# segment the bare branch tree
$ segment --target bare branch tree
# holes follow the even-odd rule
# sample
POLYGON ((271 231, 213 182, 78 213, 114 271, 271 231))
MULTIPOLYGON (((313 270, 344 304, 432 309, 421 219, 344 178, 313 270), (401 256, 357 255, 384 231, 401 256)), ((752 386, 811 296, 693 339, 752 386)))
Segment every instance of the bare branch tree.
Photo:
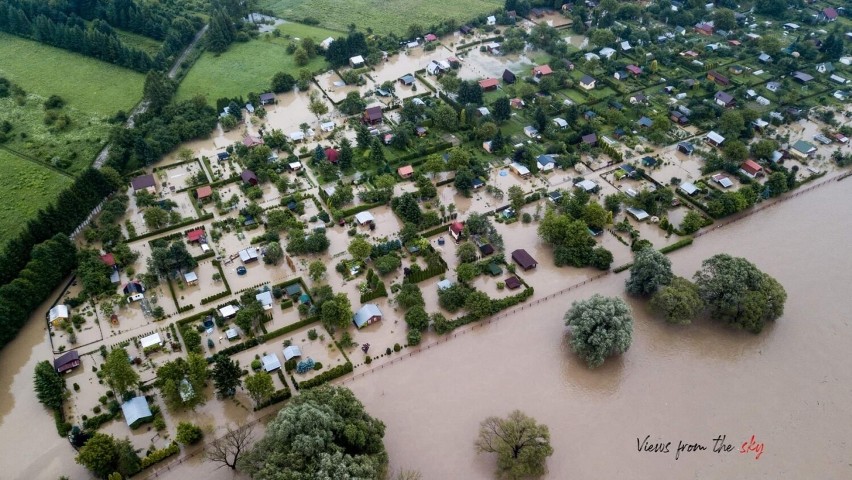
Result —
POLYGON ((254 439, 253 432, 253 424, 245 424, 232 428, 229 424, 226 434, 209 444, 205 452, 206 458, 211 461, 224 464, 220 466, 227 466, 232 469, 236 469, 236 465, 240 455, 246 451, 254 439))
POLYGON ((400 470, 396 472, 392 478, 394 480, 422 480, 422 475, 419 471, 415 470, 400 469, 400 470))

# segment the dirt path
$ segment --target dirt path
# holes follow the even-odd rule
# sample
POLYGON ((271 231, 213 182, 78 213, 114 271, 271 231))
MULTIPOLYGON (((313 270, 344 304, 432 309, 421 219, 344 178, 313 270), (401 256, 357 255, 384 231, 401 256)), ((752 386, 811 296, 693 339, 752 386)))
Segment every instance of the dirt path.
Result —
MULTIPOLYGON (((204 26, 196 35, 192 41, 175 61, 168 73, 169 78, 174 79, 180 66, 184 61, 190 52, 197 44, 208 28, 208 24, 204 26)), ((142 99, 130 113, 125 124, 125 128, 134 128, 137 116, 143 114, 147 109, 149 105, 149 101, 142 99)), ((99 153, 92 166, 97 169, 102 168, 109 154, 110 144, 107 144, 99 153)))

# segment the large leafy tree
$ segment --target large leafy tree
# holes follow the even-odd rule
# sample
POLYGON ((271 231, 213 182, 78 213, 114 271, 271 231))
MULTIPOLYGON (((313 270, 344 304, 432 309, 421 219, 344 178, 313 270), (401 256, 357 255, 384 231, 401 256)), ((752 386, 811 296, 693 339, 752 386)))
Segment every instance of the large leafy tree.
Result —
POLYGON ((117 394, 121 394, 136 386, 139 381, 139 375, 130 363, 127 351, 123 348, 117 348, 109 352, 104 363, 101 368, 104 378, 107 383, 117 394))
POLYGON ((382 439, 384 435, 384 424, 368 415, 352 392, 344 388, 326 386, 306 391, 289 402, 267 426, 266 435, 248 452, 237 463, 242 470, 256 480, 282 480, 306 478, 354 478, 375 479, 380 478, 387 463, 387 456, 382 439))
POLYGON ((320 309, 321 315, 321 320, 326 328, 332 332, 337 328, 344 328, 352 321, 353 313, 350 300, 345 293, 339 293, 321 303, 320 309))
POLYGON ((372 249, 372 245, 367 240, 362 237, 358 236, 351 241, 347 249, 354 259, 358 261, 363 261, 370 256, 372 249))
POLYGON ((397 303, 405 309, 417 306, 423 307, 425 304, 421 291, 417 284, 409 283, 404 283, 401 287, 396 296, 397 303))
POLYGON ((580 220, 574 220, 568 216, 549 210, 539 224, 538 233, 540 237, 554 247, 554 258, 556 266, 570 265, 577 267, 589 266, 593 259, 595 243, 585 223, 580 220))
POLYGON ((704 261, 701 268, 694 277, 701 298, 706 302, 711 318, 723 321, 728 324, 737 326, 753 333, 760 333, 768 320, 772 321, 782 316, 787 296, 785 289, 778 281, 760 270, 746 259, 725 254, 718 254, 704 261))
POLYGON ((542 424, 538 424, 535 419, 526 415, 518 410, 514 410, 507 418, 489 417, 481 423, 479 436, 475 444, 479 453, 497 453, 497 475, 515 479, 543 476, 546 471, 546 459, 553 454, 548 427, 542 424))
POLYGON ((131 442, 127 439, 117 440, 110 435, 97 432, 90 438, 80 450, 75 460, 79 464, 84 466, 97 476, 101 478, 105 478, 116 471, 125 478, 129 478, 133 474, 137 473, 141 468, 141 462, 131 442))
POLYGON ((225 398, 234 396, 237 388, 241 385, 241 370, 238 362, 233 361, 230 357, 220 355, 216 357, 216 362, 212 371, 212 377, 217 394, 221 397, 225 398))
POLYGON ((165 363, 156 370, 157 382, 167 405, 172 408, 191 408, 202 403, 206 400, 204 391, 208 375, 207 363, 204 357, 198 354, 190 353, 186 359, 181 358, 165 363))
POLYGON ((637 295, 651 295, 656 292, 659 288, 670 283, 673 277, 670 260, 663 254, 652 248, 645 248, 635 253, 633 264, 630 269, 630 276, 626 282, 626 289, 630 294, 637 295))
POLYGON ((245 387, 250 396, 254 401, 256 405, 259 405, 269 398, 275 392, 273 381, 271 375, 263 370, 252 375, 248 375, 244 381, 245 387))
POLYGON ((565 315, 566 324, 572 328, 571 344, 573 351, 586 361, 591 369, 600 366, 608 356, 624 353, 629 347, 632 341, 633 319, 629 306, 621 299, 613 297, 605 297, 595 293, 590 299, 573 302, 571 308, 565 315))
POLYGON ((64 379, 59 375, 49 361, 41 361, 36 365, 34 375, 34 385, 39 402, 48 408, 55 410, 60 409, 66 393, 66 388, 64 379))
POLYGON ((653 310, 661 314, 668 322, 678 324, 688 324, 700 313, 705 304, 699 294, 698 287, 687 279, 675 276, 669 284, 659 289, 652 297, 650 303, 653 310))

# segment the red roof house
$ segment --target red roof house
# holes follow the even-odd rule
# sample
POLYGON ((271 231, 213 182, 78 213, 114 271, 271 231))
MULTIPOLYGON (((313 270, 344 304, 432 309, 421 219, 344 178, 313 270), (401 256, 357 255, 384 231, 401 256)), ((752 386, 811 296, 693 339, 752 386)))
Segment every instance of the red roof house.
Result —
POLYGON ((409 178, 413 175, 414 171, 413 167, 411 165, 408 165, 401 167, 398 169, 398 173, 400 177, 405 179, 409 178))
POLYGON ((262 137, 250 135, 246 135, 243 140, 243 144, 247 147, 251 148, 259 145, 263 145, 264 141, 262 137))
POLYGON ((638 76, 642 73, 642 69, 640 67, 631 64, 625 67, 627 71, 633 74, 638 76))
POLYGON ((339 152, 333 148, 330 147, 324 150, 326 151, 324 152, 326 157, 330 162, 335 164, 338 163, 339 152))
POLYGON ((533 67, 532 72, 533 76, 539 77, 549 75, 553 73, 552 69, 548 64, 533 67))
POLYGON ((759 164, 752 160, 747 160, 740 166, 740 171, 752 178, 762 175, 763 171, 762 167, 759 164))
POLYGON ((258 184, 258 179, 256 175, 253 171, 249 170, 244 170, 240 175, 241 178, 245 183, 253 186, 258 184))
POLYGON ((209 184, 205 186, 199 187, 196 191, 196 196, 198 200, 205 200, 211 197, 213 192, 212 188, 209 184))
POLYGON ((205 233, 204 229, 198 228, 187 233, 187 240, 191 243, 197 242, 201 240, 200 239, 204 237, 205 233))
POLYGON ((496 89, 499 83, 499 80, 495 78, 488 78, 479 81, 479 86, 485 91, 492 90, 496 89))
POLYGON ((426 42, 430 42, 435 41, 439 38, 435 35, 430 33, 431 34, 426 34, 424 38, 426 42))
POLYGON ((455 221, 449 226, 449 231, 453 238, 458 242, 460 239, 464 226, 462 222, 455 221))
POLYGON ((112 253, 108 253, 106 254, 105 254, 100 257, 103 263, 110 267, 116 266, 116 262, 113 254, 112 253))

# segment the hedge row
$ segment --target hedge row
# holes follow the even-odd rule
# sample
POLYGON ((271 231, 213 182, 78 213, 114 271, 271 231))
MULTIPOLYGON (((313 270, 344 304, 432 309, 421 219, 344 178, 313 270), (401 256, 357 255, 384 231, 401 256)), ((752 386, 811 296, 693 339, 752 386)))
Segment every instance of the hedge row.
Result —
POLYGON ((664 254, 669 253, 676 250, 692 244, 693 242, 693 237, 688 237, 678 241, 673 244, 663 247, 659 251, 664 254))
POLYGON ((198 222, 210 220, 214 218, 214 213, 208 213, 196 219, 191 219, 154 231, 133 237, 128 239, 128 241, 136 241, 151 237, 156 236, 169 231, 191 225, 198 222))
POLYGON ((192 310, 196 307, 193 304, 189 304, 178 308, 178 313, 184 313, 192 310))
POLYGON ((281 302, 280 307, 282 310, 285 309, 289 308, 293 306, 293 302, 292 299, 286 299, 281 302))
POLYGON ((83 421, 83 429, 90 431, 94 431, 98 429, 101 425, 110 421, 116 418, 119 414, 118 412, 114 413, 110 412, 105 413, 101 414, 90 417, 83 421))
MULTIPOLYGON (((486 316, 494 315, 503 310, 504 310, 524 301, 532 296, 534 292, 534 287, 529 287, 520 293, 512 296, 496 300, 492 300, 490 313, 486 316)), ((479 320, 486 317, 478 317, 472 314, 468 314, 449 322, 450 327, 447 331, 447 333, 459 327, 479 320)))
POLYGON ((59 410, 54 410, 54 418, 57 431, 60 437, 67 437, 68 433, 71 431, 72 427, 71 423, 65 421, 63 413, 61 409, 59 410))
POLYGON ((198 262, 211 258, 215 256, 215 252, 211 249, 211 250, 198 256, 192 258, 198 262))
POLYGON ((632 262, 620 266, 613 269, 613 273, 619 273, 628 269, 634 264, 632 262))
POLYGON ((289 388, 285 388, 274 392, 267 400, 261 403, 254 407, 254 412, 264 408, 284 401, 288 399, 292 396, 289 388))
POLYGON ((172 442, 169 446, 163 449, 155 450, 141 460, 141 467, 144 469, 180 452, 180 448, 176 442, 172 442))
POLYGON ((421 271, 412 273, 409 276, 405 277, 403 283, 418 283, 428 279, 442 274, 447 271, 447 266, 443 264, 439 267, 431 267, 421 271))
POLYGON ((425 231, 420 234, 421 237, 426 238, 442 233, 448 233, 450 224, 444 224, 425 231))
POLYGON ((341 365, 340 365, 318 375, 308 380, 306 380, 297 384, 299 389, 310 389, 324 384, 330 381, 340 377, 353 371, 353 366, 350 361, 341 365))

